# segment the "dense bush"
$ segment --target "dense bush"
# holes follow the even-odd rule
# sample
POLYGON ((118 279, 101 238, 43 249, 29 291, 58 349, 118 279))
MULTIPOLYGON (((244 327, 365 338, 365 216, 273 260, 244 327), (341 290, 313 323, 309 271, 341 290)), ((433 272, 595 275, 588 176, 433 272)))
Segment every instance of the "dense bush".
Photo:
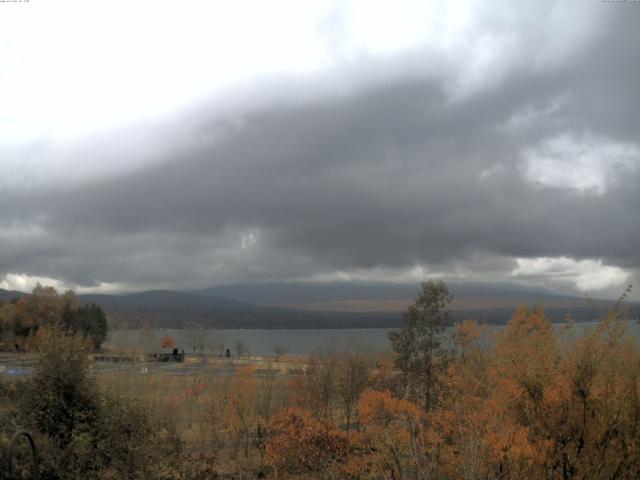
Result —
POLYGON ((33 376, 11 388, 11 396, 15 403, 13 410, 15 421, 5 422, 7 429, 14 430, 20 427, 33 431, 40 455, 40 474, 42 479, 156 478, 161 471, 170 471, 163 466, 180 452, 180 443, 149 416, 141 403, 122 397, 115 397, 99 390, 92 374, 86 343, 82 338, 54 330, 46 340, 33 376))

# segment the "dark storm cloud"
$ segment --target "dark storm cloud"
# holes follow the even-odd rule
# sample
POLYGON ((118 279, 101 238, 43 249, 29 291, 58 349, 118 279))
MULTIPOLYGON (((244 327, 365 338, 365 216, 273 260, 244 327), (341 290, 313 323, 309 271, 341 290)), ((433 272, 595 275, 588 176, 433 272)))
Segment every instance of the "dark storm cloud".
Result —
POLYGON ((384 83, 359 93, 291 104, 275 104, 242 114, 239 123, 207 115, 205 106, 182 122, 192 125, 193 146, 170 150, 162 162, 123 176, 63 190, 34 194, 6 193, 1 218, 6 229, 39 225, 45 232, 4 236, 0 271, 47 275, 87 286, 98 281, 175 286, 204 286, 211 283, 262 278, 293 278, 341 270, 387 267, 400 269, 423 263, 437 269, 463 264, 490 270, 483 259, 491 258, 494 269, 507 273, 514 267, 513 257, 545 257, 602 258, 608 263, 636 270, 640 263, 640 255, 634 242, 640 235, 638 162, 607 170, 608 189, 605 194, 539 185, 527 178, 523 151, 559 134, 605 138, 610 142, 636 143, 640 137, 638 25, 640 8, 611 16, 603 35, 594 37, 580 53, 551 68, 537 68, 521 60, 496 84, 452 101, 447 77, 434 75, 384 83))

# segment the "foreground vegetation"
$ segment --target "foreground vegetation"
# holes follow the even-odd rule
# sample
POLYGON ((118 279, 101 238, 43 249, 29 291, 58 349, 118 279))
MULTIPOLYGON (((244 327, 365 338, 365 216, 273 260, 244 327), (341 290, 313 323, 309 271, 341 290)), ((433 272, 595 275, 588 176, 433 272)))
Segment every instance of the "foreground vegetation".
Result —
POLYGON ((505 329, 492 338, 474 320, 456 325, 453 349, 443 343, 442 328, 450 319, 446 308, 451 299, 444 283, 427 282, 415 304, 405 314, 405 327, 391 338, 392 355, 376 356, 359 352, 323 352, 306 359, 286 357, 242 365, 219 360, 191 375, 171 375, 171 370, 148 373, 117 372, 94 374, 86 353, 91 343, 64 330, 51 333, 43 344, 36 372, 31 378, 0 385, 0 448, 5 446, 11 431, 23 426, 34 432, 41 451, 41 478, 92 478, 207 479, 211 478, 478 479, 632 479, 640 470, 640 350, 623 332, 627 318, 620 307, 608 313, 595 330, 578 334, 571 325, 555 332, 541 308, 517 310, 505 329))

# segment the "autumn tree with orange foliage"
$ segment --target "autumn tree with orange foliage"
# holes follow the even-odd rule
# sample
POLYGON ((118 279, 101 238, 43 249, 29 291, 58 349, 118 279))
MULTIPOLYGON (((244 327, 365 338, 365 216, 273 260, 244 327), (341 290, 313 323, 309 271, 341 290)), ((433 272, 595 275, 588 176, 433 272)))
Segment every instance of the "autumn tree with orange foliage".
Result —
POLYGON ((91 304, 79 306, 74 292, 70 290, 61 294, 53 287, 37 284, 30 294, 23 296, 0 308, 0 336, 5 344, 9 338, 12 348, 15 344, 20 350, 39 350, 44 344, 44 340, 51 334, 52 330, 59 328, 70 334, 79 334, 84 338, 92 341, 94 349, 98 349, 106 338, 107 330, 106 316, 99 305, 91 304))
POLYGON ((555 331, 541 308, 531 310, 523 308, 517 311, 506 328, 496 336, 494 351, 484 350, 477 345, 468 349, 449 365, 444 383, 447 397, 434 419, 434 425, 445 446, 445 478, 532 478, 565 479, 636 478, 640 468, 640 353, 631 339, 624 339, 624 318, 612 311, 596 329, 577 338, 564 338, 555 331))
POLYGON ((333 349, 328 351, 321 351, 309 357, 301 374, 294 376, 290 382, 290 388, 293 394, 294 405, 310 411, 315 415, 326 419, 330 417, 337 400, 338 392, 338 371, 339 357, 333 349))
POLYGON ((518 312, 496 345, 497 362, 493 373, 501 395, 498 399, 506 406, 513 420, 526 429, 531 466, 542 476, 553 478, 631 478, 640 471, 640 436, 638 432, 640 425, 640 354, 632 340, 623 338, 624 319, 615 311, 610 312, 594 331, 564 342, 554 336, 554 332, 541 310, 518 312))
POLYGON ((432 426, 441 440, 442 456, 442 468, 441 473, 443 478, 485 479, 502 478, 529 478, 519 476, 519 456, 516 452, 526 431, 516 422, 511 421, 505 406, 492 397, 500 392, 496 379, 491 373, 495 359, 495 352, 482 347, 478 341, 483 329, 473 321, 466 321, 456 326, 453 337, 457 350, 457 357, 450 362, 441 380, 445 399, 441 403, 441 407, 432 417, 432 426), (510 463, 511 459, 515 462, 515 466, 510 463))
POLYGON ((176 343, 174 339, 170 336, 163 336, 161 340, 161 348, 168 349, 172 349, 176 347, 176 343))
POLYGON ((478 324, 475 320, 468 319, 456 324, 456 325, 452 334, 452 340, 457 349, 459 354, 463 357, 470 351, 475 350, 479 345, 479 343, 484 332, 484 327, 478 324))
POLYGON ((337 377, 337 392, 340 402, 346 430, 349 432, 354 415, 357 411, 356 405, 361 394, 367 386, 369 382, 369 373, 370 369, 369 360, 366 356, 356 351, 349 351, 341 355, 339 365, 337 377))
POLYGON ((344 432, 336 427, 333 423, 316 418, 306 411, 298 408, 286 408, 270 422, 269 428, 271 435, 265 446, 267 463, 272 467, 276 478, 280 478, 289 474, 298 474, 302 475, 317 472, 331 473, 336 476, 340 471, 349 453, 349 443, 344 432))
POLYGON ((39 342, 34 342, 38 329, 42 328, 46 329, 55 326, 60 320, 64 309, 67 304, 75 304, 75 295, 71 292, 67 292, 61 296, 54 288, 37 284, 30 295, 23 296, 15 303, 7 314, 6 322, 12 325, 17 338, 16 342, 26 348, 34 348, 39 342))
POLYGON ((245 457, 249 455, 249 449, 253 440, 259 441, 265 427, 259 421, 256 413, 257 399, 257 386, 253 367, 247 366, 236 369, 228 384, 227 391, 226 406, 224 412, 224 429, 228 434, 232 444, 232 454, 236 455, 241 446, 245 457))
POLYGON ((355 466, 372 478, 414 479, 439 478, 440 461, 439 456, 439 441, 433 430, 429 427, 428 416, 420 406, 413 402, 395 397, 388 391, 381 392, 367 389, 358 401, 358 411, 365 430, 361 440, 362 459, 350 459, 351 469, 355 474, 355 466))

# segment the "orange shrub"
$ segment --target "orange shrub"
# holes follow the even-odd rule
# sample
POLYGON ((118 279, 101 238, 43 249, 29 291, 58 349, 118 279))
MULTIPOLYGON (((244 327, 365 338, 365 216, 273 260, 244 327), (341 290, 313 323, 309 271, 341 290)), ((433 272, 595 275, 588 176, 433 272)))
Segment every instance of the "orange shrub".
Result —
POLYGON ((285 473, 292 474, 298 474, 339 469, 339 464, 343 463, 349 451, 348 441, 345 433, 331 423, 314 418, 309 412, 298 408, 287 408, 273 418, 269 426, 271 433, 271 437, 265 445, 266 453, 266 462, 272 466, 277 476, 285 473))
POLYGON ((174 339, 172 337, 168 336, 164 336, 161 340, 161 347, 163 348, 167 348, 172 349, 176 347, 176 343, 174 339))

